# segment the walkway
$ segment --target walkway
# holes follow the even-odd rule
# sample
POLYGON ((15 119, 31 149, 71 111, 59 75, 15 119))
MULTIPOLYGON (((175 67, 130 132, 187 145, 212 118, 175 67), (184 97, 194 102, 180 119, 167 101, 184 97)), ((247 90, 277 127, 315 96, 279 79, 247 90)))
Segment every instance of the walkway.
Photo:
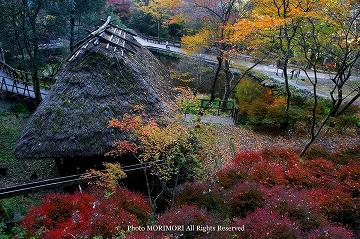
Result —
MULTIPOLYGON (((278 69, 274 66, 270 65, 258 64, 254 69, 264 74, 270 78, 282 84, 286 83, 285 82, 285 78, 278 76, 282 74, 282 70, 278 69)), ((138 42, 145 47, 159 49, 163 51, 169 51, 173 53, 185 56, 186 53, 182 48, 170 46, 167 50, 165 45, 152 42, 148 42, 147 40, 140 37, 134 37, 138 42)), ((290 80, 289 84, 294 87, 301 91, 308 92, 306 93, 312 94, 313 91, 311 86, 300 83, 299 80, 290 80)), ((247 67, 251 67, 254 63, 247 61, 251 56, 244 55, 240 55, 240 57, 232 60, 234 65, 244 66, 247 67)), ((194 57, 203 59, 210 63, 217 64, 215 56, 211 55, 203 54, 192 55, 194 57)), ((333 75, 329 74, 322 73, 318 73, 318 77, 319 81, 329 82, 333 75)), ((319 89, 317 95, 326 98, 330 98, 330 92, 319 89)), ((360 76, 353 76, 349 79, 352 81, 360 81, 360 76)), ((307 78, 305 73, 301 72, 298 79, 305 79, 307 78)), ((234 66, 231 71, 238 73, 241 71, 234 66)), ((314 78, 314 72, 309 71, 308 73, 311 78, 314 78)), ((288 71, 291 72, 292 68, 288 71)))
MULTIPOLYGON (((229 116, 221 116, 207 115, 203 115, 205 116, 201 116, 201 122, 205 124, 225 125, 235 125, 234 122, 233 118, 229 116)), ((184 117, 184 121, 188 123, 192 123, 194 120, 196 116, 191 114, 185 114, 184 117)))
MULTIPOLYGON (((33 99, 35 99, 35 96, 34 89, 30 82, 27 82, 19 78, 15 79, 15 74, 11 74, 14 76, 10 76, 8 72, 7 74, 2 66, 2 69, 0 69, 0 93, 5 92, 12 94, 20 95, 26 97, 33 99)), ((42 97, 44 97, 48 94, 48 90, 44 89, 41 89, 41 93, 42 97)), ((1 62, 3 66, 7 64, 1 62)))

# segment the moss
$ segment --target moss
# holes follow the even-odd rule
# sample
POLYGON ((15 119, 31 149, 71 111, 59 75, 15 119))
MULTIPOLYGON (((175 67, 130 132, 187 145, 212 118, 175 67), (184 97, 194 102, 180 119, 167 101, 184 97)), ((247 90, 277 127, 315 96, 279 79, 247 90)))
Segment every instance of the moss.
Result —
POLYGON ((59 108, 57 108, 55 112, 56 117, 58 118, 62 117, 64 112, 63 113, 63 109, 59 108))
POLYGON ((13 156, 12 151, 20 137, 23 130, 30 114, 29 112, 18 114, 18 117, 8 111, 1 111, 0 114, 0 123, 1 121, 0 130, 0 163, 11 162, 15 160, 15 157, 13 156))

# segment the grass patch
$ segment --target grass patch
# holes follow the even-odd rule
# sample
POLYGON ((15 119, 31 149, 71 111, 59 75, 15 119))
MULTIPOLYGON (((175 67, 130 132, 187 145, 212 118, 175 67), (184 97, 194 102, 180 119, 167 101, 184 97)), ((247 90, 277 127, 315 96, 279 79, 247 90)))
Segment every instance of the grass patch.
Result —
POLYGON ((12 151, 20 137, 28 119, 31 114, 27 107, 21 104, 15 104, 8 109, 4 110, 0 110, 0 163, 6 163, 13 162, 16 158, 12 155, 12 151))

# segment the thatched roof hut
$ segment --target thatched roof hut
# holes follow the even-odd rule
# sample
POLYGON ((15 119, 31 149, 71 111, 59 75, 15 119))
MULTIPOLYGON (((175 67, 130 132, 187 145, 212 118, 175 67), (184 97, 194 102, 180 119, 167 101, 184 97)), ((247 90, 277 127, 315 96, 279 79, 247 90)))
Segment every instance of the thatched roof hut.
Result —
POLYGON ((161 64, 149 51, 138 44, 131 33, 111 24, 109 18, 106 23, 83 40, 57 77, 57 81, 49 94, 42 102, 32 117, 14 151, 16 158, 61 158, 84 157, 103 155, 112 145, 115 139, 127 137, 121 133, 107 128, 108 123, 111 118, 120 118, 125 114, 131 114, 135 108, 141 108, 143 113, 152 117, 162 117, 171 113, 172 106, 171 87, 168 83, 168 75, 161 64))

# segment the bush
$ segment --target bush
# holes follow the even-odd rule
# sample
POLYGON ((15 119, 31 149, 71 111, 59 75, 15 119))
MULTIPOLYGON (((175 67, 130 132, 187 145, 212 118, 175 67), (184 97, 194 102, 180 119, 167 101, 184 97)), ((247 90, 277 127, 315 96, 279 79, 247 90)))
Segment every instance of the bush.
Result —
POLYGON ((238 182, 242 182, 249 178, 249 177, 248 173, 246 169, 240 166, 232 164, 227 166, 220 169, 217 173, 218 184, 226 189, 230 188, 237 184, 238 182))
POLYGON ((360 196, 360 162, 356 162, 354 161, 340 168, 338 172, 338 176, 340 181, 340 183, 344 188, 345 190, 351 194, 353 198, 359 198, 360 196))
POLYGON ((267 150, 268 151, 245 151, 237 154, 231 163, 223 168, 219 170, 217 174, 219 183, 222 187, 228 188, 234 185, 239 182, 246 180, 252 180, 268 185, 286 184, 287 181, 285 173, 287 166, 294 163, 293 161, 299 158, 294 158, 292 154, 288 152, 282 152, 280 151, 271 153, 267 150))
POLYGON ((311 233, 310 232, 306 239, 349 239, 353 238, 353 233, 345 228, 344 227, 334 226, 326 226, 328 227, 323 227, 316 230, 311 233))
MULTIPOLYGON (((211 226, 215 225, 215 218, 212 216, 205 210, 192 205, 184 205, 177 207, 168 211, 161 215, 158 221, 158 225, 184 225, 185 227, 193 225, 198 226, 207 226, 205 225, 211 226)), ((174 238, 178 237, 182 234, 181 238, 193 239, 198 238, 209 238, 210 235, 206 235, 206 233, 200 231, 194 230, 196 231, 188 231, 182 232, 184 231, 174 232, 168 233, 174 238)), ((218 233, 213 233, 216 234, 218 233)))
POLYGON ((150 216, 151 210, 149 204, 139 194, 128 191, 125 189, 120 188, 109 198, 105 198, 99 194, 95 194, 79 193, 72 195, 51 194, 46 197, 39 206, 32 207, 23 220, 22 225, 26 230, 29 237, 52 238, 90 238, 98 236, 109 238, 119 235, 130 225, 135 226, 147 222, 150 216))
POLYGON ((22 225, 30 236, 36 236, 44 238, 67 238, 70 233, 74 234, 79 232, 79 230, 86 232, 90 225, 89 221, 91 217, 92 208, 95 200, 94 197, 88 194, 82 194, 78 193, 73 195, 66 195, 50 194, 43 199, 41 205, 31 208, 23 220, 22 225), (68 231, 64 230, 68 228, 68 231))
POLYGON ((317 189, 310 189, 304 192, 304 199, 314 212, 324 213, 332 222, 339 223, 351 226, 356 226, 358 221, 360 220, 360 212, 359 214, 357 199, 352 198, 350 194, 343 190, 342 186, 337 186, 337 187, 329 189, 315 188, 317 189))
POLYGON ((243 217, 249 213, 252 212, 258 208, 264 206, 265 202, 265 189, 260 185, 256 183, 238 183, 234 188, 229 194, 228 199, 232 216, 238 216, 243 217))
POLYGON ((310 180, 312 185, 316 185, 316 187, 319 187, 330 188, 336 185, 336 181, 337 179, 335 173, 335 166, 331 161, 324 159, 315 159, 313 160, 309 160, 304 163, 304 166, 308 173, 309 180, 310 180))
POLYGON ((104 201, 103 205, 113 212, 113 214, 117 214, 119 210, 123 209, 131 214, 135 215, 141 225, 146 225, 151 217, 152 210, 148 202, 144 199, 143 195, 128 190, 123 188, 118 188, 109 198, 104 201))
POLYGON ((234 237, 241 239, 255 238, 258 239, 298 239, 302 238, 301 232, 298 226, 294 223, 289 220, 286 216, 282 216, 274 212, 269 211, 265 209, 258 209, 246 217, 247 218, 242 219, 236 218, 231 226, 244 226, 246 231, 235 233, 229 233, 234 237))
POLYGON ((303 193, 299 191, 282 187, 274 187, 268 192, 268 196, 266 200, 266 205, 265 207, 272 211, 276 211, 278 213, 283 216, 287 216, 293 221, 297 223, 302 231, 308 232, 316 229, 327 224, 326 216, 321 213, 314 212, 310 206, 303 200, 303 193))
POLYGON ((192 183, 187 183, 183 185, 178 193, 177 192, 175 203, 177 205, 194 205, 200 208, 205 209, 210 212, 216 213, 217 211, 221 213, 221 215, 226 215, 227 208, 223 196, 223 192, 218 188, 214 186, 209 186, 208 184, 197 182, 192 183))
POLYGON ((263 128, 281 129, 289 123, 289 115, 286 115, 285 108, 286 101, 284 97, 280 96, 278 97, 274 97, 272 90, 268 88, 262 86, 258 83, 252 80, 247 79, 243 79, 236 88, 234 96, 239 106, 241 113, 245 115, 248 121, 247 123, 252 126, 263 128))

